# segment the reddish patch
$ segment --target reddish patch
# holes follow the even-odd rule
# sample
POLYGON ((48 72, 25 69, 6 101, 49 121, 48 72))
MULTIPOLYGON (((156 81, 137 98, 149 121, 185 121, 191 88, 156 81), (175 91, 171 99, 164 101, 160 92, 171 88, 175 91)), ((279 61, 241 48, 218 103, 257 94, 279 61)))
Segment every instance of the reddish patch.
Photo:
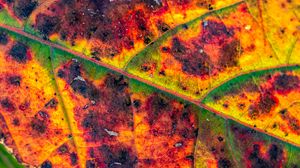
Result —
POLYGON ((272 92, 268 91, 264 91, 266 92, 261 93, 258 99, 255 104, 251 105, 249 108, 249 114, 248 112, 249 117, 254 119, 262 114, 266 114, 271 112, 278 104, 278 99, 274 96, 272 92))
POLYGON ((289 114, 288 110, 284 109, 280 111, 280 114, 281 118, 287 122, 290 130, 295 133, 295 134, 300 135, 300 121, 295 117, 289 114))

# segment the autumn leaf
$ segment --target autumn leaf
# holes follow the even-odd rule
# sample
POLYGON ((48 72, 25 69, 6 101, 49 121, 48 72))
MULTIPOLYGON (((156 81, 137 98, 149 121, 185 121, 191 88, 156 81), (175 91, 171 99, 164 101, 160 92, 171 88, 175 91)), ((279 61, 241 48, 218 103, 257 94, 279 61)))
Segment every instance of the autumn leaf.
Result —
POLYGON ((1 0, 0 7, 0 140, 4 146, 0 148, 0 167, 15 167, 22 166, 44 167, 201 167, 299 167, 299 131, 298 102, 300 90, 299 63, 299 8, 295 1, 237 1, 233 0, 217 1, 105 1, 39 0, 18 0, 14 1, 1 0))

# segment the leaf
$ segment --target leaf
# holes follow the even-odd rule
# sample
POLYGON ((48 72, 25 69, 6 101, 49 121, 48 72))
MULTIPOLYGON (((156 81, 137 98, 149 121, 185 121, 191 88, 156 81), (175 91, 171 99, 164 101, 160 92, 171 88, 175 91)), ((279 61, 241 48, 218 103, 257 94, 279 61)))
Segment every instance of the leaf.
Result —
POLYGON ((203 103, 226 114, 231 117, 248 124, 261 129, 266 132, 276 135, 280 138, 295 144, 299 146, 299 126, 300 122, 297 115, 298 112, 300 79, 299 76, 299 66, 290 66, 292 67, 287 67, 270 70, 261 71, 240 76, 222 85, 208 95, 203 101, 203 103))
POLYGON ((0 128, 6 148, 11 148, 15 157, 23 164, 30 166, 53 167, 221 167, 293 167, 299 165, 297 158, 299 148, 298 131, 297 105, 289 102, 297 101, 298 93, 297 70, 299 66, 287 65, 292 63, 299 64, 297 51, 299 47, 296 4, 292 3, 287 6, 294 11, 278 7, 285 3, 254 1, 239 2, 231 1, 190 1, 146 1, 141 3, 131 2, 93 2, 84 7, 80 6, 84 2, 46 1, 30 1, 0 2, 2 20, 0 54, 2 61, 0 73, 2 77, 0 128), (244 92, 244 81, 251 86, 261 85, 254 92, 254 99, 248 103, 251 114, 247 119, 246 112, 232 107, 225 103, 229 98, 232 104, 242 101, 238 94, 244 92), (285 108, 276 115, 276 107, 270 107, 270 111, 259 108, 268 106, 265 100, 260 99, 264 93, 261 88, 268 90, 267 98, 285 108), (296 81, 279 83, 274 90, 271 86, 278 77, 291 75, 296 81), (288 11, 288 17, 272 16, 277 10, 288 11), (279 125, 269 130, 269 124, 273 122, 279 125), (284 22, 289 22, 288 27, 281 28, 284 22), (259 115, 257 119, 253 118, 252 114, 259 115), (287 39, 277 31, 287 35, 287 39), (243 76, 237 76, 244 73, 249 73, 243 76))
POLYGON ((278 57, 273 51, 271 46, 264 41, 264 35, 259 25, 251 15, 245 3, 239 3, 229 7, 204 15, 165 35, 159 42, 142 52, 133 59, 127 67, 127 71, 133 74, 188 96, 199 99, 206 95, 210 90, 227 80, 239 74, 253 70, 275 67, 283 63, 286 57, 278 57))
POLYGON ((29 0, 16 3, 5 3, 5 9, 16 15, 14 18, 19 21, 27 32, 38 35, 44 38, 48 38, 54 42, 83 53, 93 58, 120 68, 123 68, 132 57, 168 30, 172 29, 178 25, 186 22, 213 9, 218 9, 236 2, 236 0, 192 2, 184 1, 173 1, 161 0, 155 1, 149 0, 145 1, 121 2, 108 1, 92 2, 83 9, 84 2, 79 2, 75 3, 71 0, 66 3, 62 0, 57 0, 37 1, 29 0), (19 13, 27 13, 32 11, 31 15, 21 18, 19 13), (34 5, 36 1, 38 4, 33 8, 27 8, 34 5), (64 31, 68 29, 73 31, 64 31))
POLYGON ((199 134, 195 151, 195 167, 291 167, 299 165, 298 157, 299 153, 299 149, 289 144, 246 127, 234 121, 219 117, 206 110, 202 109, 199 118, 199 134))

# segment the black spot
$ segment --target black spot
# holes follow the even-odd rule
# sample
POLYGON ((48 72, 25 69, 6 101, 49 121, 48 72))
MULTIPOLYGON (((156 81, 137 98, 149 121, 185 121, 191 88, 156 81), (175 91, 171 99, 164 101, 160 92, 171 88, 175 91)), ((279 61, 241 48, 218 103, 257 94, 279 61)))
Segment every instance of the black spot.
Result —
POLYGON ((2 31, 0 31, 0 44, 2 45, 6 45, 8 42, 8 36, 6 32, 2 31))
POLYGON ((96 164, 95 161, 91 160, 87 160, 86 163, 86 168, 96 168, 96 164))
POLYGON ((26 63, 27 59, 28 59, 27 56, 28 46, 27 46, 24 44, 20 42, 16 42, 18 43, 15 43, 12 47, 9 52, 9 55, 12 56, 13 59, 20 63, 26 63))
POLYGON ((4 110, 5 108, 5 111, 10 112, 12 112, 16 110, 16 108, 13 102, 7 98, 6 98, 2 100, 1 101, 1 106, 4 110))
POLYGON ((187 24, 183 24, 182 26, 184 29, 188 29, 189 28, 187 24))
POLYGON ((192 160, 194 160, 194 156, 193 155, 189 155, 184 158, 194 161, 192 160))
POLYGON ((20 122, 18 118, 14 118, 13 121, 13 125, 18 126, 20 126, 20 122))
POLYGON ((145 36, 144 39, 144 44, 148 44, 151 43, 152 40, 151 39, 149 36, 145 36))
POLYGON ((48 161, 43 162, 41 166, 41 168, 52 168, 52 163, 51 162, 47 160, 48 161))
POLYGON ((65 76, 65 72, 64 71, 60 69, 61 70, 58 70, 57 76, 60 78, 64 78, 65 76))
POLYGON ((159 21, 157 24, 158 31, 159 29, 161 32, 165 32, 169 30, 170 28, 166 23, 159 21))
POLYGON ((231 162, 227 159, 226 158, 222 158, 218 160, 218 168, 228 168, 232 167, 232 166, 231 162))
POLYGON ((72 165, 76 165, 78 161, 78 157, 76 153, 72 152, 70 155, 71 163, 72 165))
POLYGON ((135 100, 134 99, 133 104, 135 108, 139 108, 141 104, 140 100, 135 100))
POLYGON ((64 154, 68 152, 69 150, 67 145, 65 144, 61 145, 58 149, 58 150, 60 154, 64 154))
POLYGON ((223 138, 219 136, 218 139, 220 142, 224 140, 223 138))
POLYGON ((54 108, 57 106, 58 102, 56 99, 57 98, 52 98, 49 102, 45 104, 45 107, 54 108))
POLYGON ((8 80, 9 84, 16 86, 20 86, 21 81, 21 77, 17 75, 16 76, 12 76, 8 77, 8 80))
POLYGON ((14 10, 16 15, 20 18, 24 19, 28 17, 36 7, 39 4, 35 1, 29 0, 17 0, 16 2, 15 0, 14 6, 14 10))
POLYGON ((146 65, 142 65, 141 68, 142 71, 147 72, 152 69, 151 68, 151 67, 146 65))

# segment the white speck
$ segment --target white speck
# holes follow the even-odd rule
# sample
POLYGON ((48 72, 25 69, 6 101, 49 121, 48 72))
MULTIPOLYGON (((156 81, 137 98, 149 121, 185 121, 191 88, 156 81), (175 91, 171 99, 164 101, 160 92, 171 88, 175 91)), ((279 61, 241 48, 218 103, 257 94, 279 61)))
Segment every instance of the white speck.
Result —
POLYGON ((208 21, 204 21, 203 24, 204 28, 205 27, 208 25, 208 21))
POLYGON ((80 77, 82 76, 78 76, 73 79, 74 80, 80 80, 85 82, 84 78, 80 77))
POLYGON ((203 49, 200 49, 199 52, 202 53, 203 53, 203 49))
POLYGON ((177 143, 173 146, 177 147, 181 147, 183 144, 180 142, 177 143))
POLYGON ((118 133, 113 131, 107 130, 109 129, 103 129, 111 136, 118 136, 118 133))
POLYGON ((251 25, 246 25, 245 28, 246 30, 250 30, 251 29, 251 25))
POLYGON ((161 5, 161 0, 153 0, 159 5, 161 5))
POLYGON ((207 118, 206 120, 209 121, 211 121, 207 118))
POLYGON ((74 58, 73 57, 72 61, 77 62, 78 62, 78 60, 74 58))
POLYGON ((115 163, 112 163, 108 166, 111 167, 114 165, 122 165, 122 164, 118 162, 113 162, 115 163))

